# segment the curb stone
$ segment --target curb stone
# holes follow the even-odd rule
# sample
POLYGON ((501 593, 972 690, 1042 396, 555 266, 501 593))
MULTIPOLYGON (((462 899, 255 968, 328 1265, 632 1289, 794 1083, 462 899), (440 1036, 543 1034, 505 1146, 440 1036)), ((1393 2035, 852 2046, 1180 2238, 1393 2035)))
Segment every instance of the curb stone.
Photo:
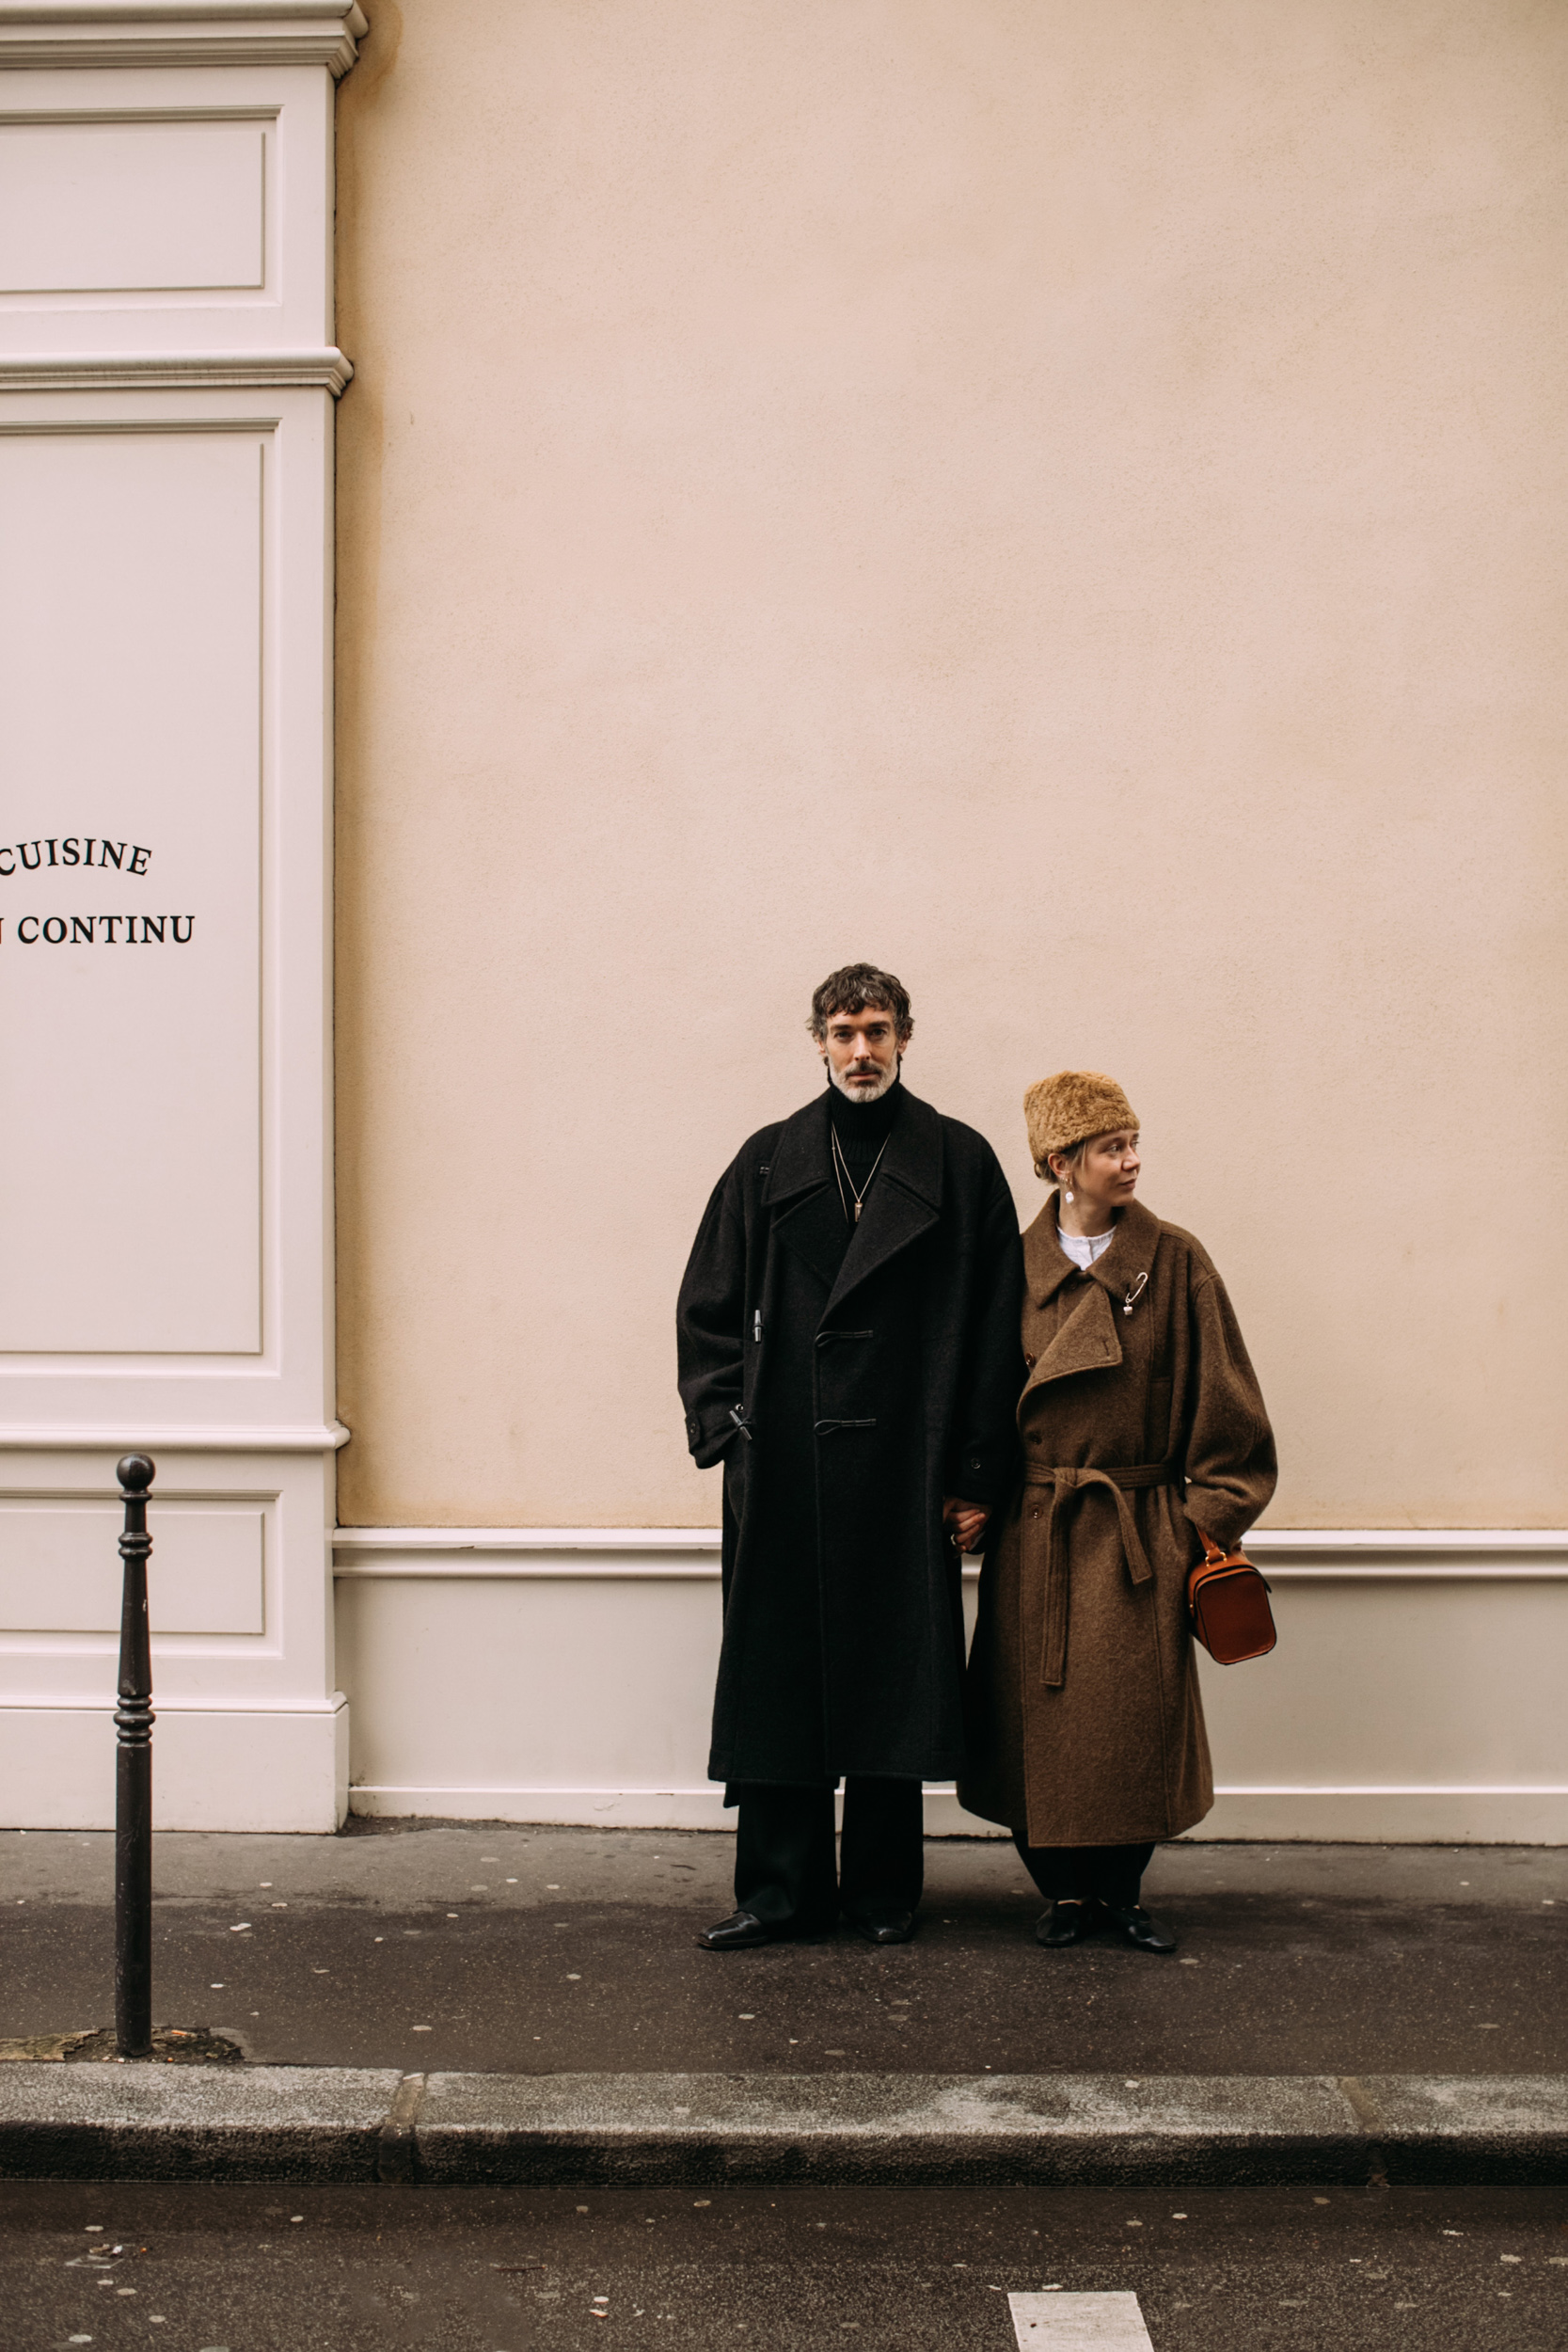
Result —
POLYGON ((381 2132, 404 2080, 398 2070, 286 2068, 205 2071, 136 2060, 111 2067, 14 2063, 0 2067, 0 2177, 120 2179, 373 2181, 381 2132))
POLYGON ((216 2073, 135 2062, 106 2070, 19 2062, 0 2068, 0 2177, 632 2185, 828 2184, 889 2185, 1256 2185, 1290 2183, 1548 2185, 1568 2183, 1568 2078, 1554 2076, 1185 2076, 675 2074, 524 2075, 400 2073, 397 2069, 261 2068, 216 2073))
POLYGON ((562 2076, 519 2080, 448 2074, 429 2077, 417 2122, 419 2177, 434 2182, 481 2181, 731 2185, 794 2182, 895 2185, 1033 2183, 1264 2183, 1301 2178, 1365 2182, 1369 2164, 1356 2117, 1327 2078, 1151 2077, 1133 2082, 1096 2076, 814 2075, 562 2076))
POLYGON ((1568 2078, 1560 2075, 1480 2077, 1383 2075, 1363 2077, 1359 2087, 1375 2119, 1391 2185, 1559 2185, 1568 2183, 1568 2078))

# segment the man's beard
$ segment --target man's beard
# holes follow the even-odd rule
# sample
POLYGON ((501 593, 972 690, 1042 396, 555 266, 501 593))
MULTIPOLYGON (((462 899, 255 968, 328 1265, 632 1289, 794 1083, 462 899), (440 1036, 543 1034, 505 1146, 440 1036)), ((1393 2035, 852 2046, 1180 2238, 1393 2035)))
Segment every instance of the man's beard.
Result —
POLYGON ((891 1070, 876 1070, 876 1084, 852 1084, 850 1079, 858 1074, 863 1079, 873 1074, 869 1070, 858 1073, 852 1070, 841 1073, 829 1065, 830 1082, 854 1103, 868 1104, 880 1100, 897 1081, 902 1057, 891 1070))

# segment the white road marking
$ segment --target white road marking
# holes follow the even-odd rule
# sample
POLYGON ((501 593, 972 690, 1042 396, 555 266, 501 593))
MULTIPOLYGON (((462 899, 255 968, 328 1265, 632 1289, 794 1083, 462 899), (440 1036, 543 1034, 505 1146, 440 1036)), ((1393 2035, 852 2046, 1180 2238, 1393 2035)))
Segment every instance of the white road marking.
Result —
POLYGON ((1153 2352, 1133 2291, 1092 2293, 1013 2293, 1008 2298, 1020 2352, 1153 2352))

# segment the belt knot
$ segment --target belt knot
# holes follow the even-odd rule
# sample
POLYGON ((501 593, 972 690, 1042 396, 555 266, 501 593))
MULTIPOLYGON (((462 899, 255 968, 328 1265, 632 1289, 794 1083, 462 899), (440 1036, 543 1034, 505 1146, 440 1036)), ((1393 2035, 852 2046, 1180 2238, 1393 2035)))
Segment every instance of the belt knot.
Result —
POLYGON ((1106 1488, 1116 1503, 1123 1555, 1131 1581, 1136 1586, 1152 1581, 1153 1572, 1136 1528, 1129 1493, 1180 1483, 1180 1464, 1174 1456, 1162 1463, 1106 1468, 1026 1466, 1025 1485, 1050 1486, 1051 1496, 1046 1510, 1045 1623, 1041 1675, 1047 1687, 1059 1688, 1065 1683, 1069 1615, 1069 1583, 1065 1539, 1068 1514, 1091 1486, 1106 1488))

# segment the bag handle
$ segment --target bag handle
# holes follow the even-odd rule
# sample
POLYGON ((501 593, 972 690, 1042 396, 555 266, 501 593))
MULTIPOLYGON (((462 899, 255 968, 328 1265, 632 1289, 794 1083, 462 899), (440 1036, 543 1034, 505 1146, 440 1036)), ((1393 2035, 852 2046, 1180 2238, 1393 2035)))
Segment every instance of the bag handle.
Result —
MULTIPOLYGON (((1204 1548, 1205 1558, 1202 1566, 1210 1568, 1224 1566, 1233 1567, 1243 1566, 1259 1576, 1265 1591, 1272 1593, 1272 1587, 1239 1545, 1230 1552, 1223 1551, 1203 1530, 1195 1528, 1204 1548)), ((1199 1570, 1196 1566, 1190 1573, 1196 1577, 1199 1570)))

